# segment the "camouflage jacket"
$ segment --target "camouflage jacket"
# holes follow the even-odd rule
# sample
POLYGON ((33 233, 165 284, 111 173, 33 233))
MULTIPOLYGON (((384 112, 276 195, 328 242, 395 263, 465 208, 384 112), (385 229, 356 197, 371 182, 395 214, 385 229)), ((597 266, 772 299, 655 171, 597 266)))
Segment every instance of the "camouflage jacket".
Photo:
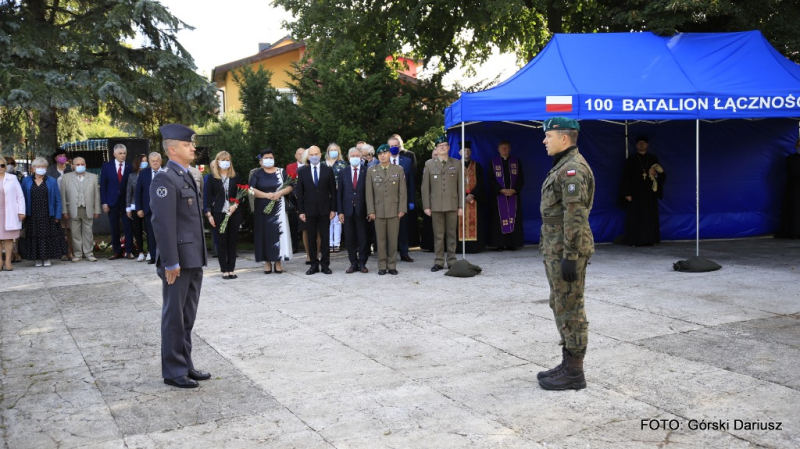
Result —
POLYGON ((543 221, 540 240, 540 253, 548 257, 556 257, 574 260, 580 256, 587 257, 594 253, 594 242, 589 223, 589 217, 593 202, 595 187, 593 172, 576 147, 572 147, 549 172, 542 186, 540 210, 543 221))

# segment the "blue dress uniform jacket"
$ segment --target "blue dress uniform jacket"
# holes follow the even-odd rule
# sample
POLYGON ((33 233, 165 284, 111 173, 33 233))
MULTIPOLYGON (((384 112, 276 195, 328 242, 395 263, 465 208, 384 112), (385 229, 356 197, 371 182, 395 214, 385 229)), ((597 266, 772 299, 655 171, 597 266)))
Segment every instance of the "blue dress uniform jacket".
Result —
POLYGON ((169 161, 166 171, 156 174, 152 179, 149 191, 153 230, 158 241, 157 262, 160 267, 171 267, 179 263, 181 268, 199 268, 206 265, 206 250, 201 209, 201 196, 196 189, 194 180, 188 171, 173 161, 169 161))
POLYGON ((177 163, 169 160, 166 171, 154 174, 149 190, 153 232, 158 242, 156 254, 157 272, 162 281, 162 310, 161 335, 162 378, 173 379, 187 375, 193 368, 191 335, 198 307, 203 275, 203 268, 206 264, 206 250, 201 211, 201 196, 191 174, 177 163), (173 269, 180 265, 180 273, 173 284, 167 284, 165 269, 173 269))

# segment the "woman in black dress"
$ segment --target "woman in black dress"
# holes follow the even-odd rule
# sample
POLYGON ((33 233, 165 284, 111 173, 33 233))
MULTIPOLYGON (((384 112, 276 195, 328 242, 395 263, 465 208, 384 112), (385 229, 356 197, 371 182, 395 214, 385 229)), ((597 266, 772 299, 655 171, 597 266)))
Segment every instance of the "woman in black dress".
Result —
POLYGON ((23 179, 22 188, 26 204, 26 219, 24 223, 25 236, 27 243, 27 258, 36 262, 35 267, 47 267, 51 265, 50 259, 58 259, 67 254, 67 247, 65 235, 60 223, 62 212, 61 197, 56 179, 46 175, 48 163, 44 158, 37 157, 31 164, 35 172, 35 176, 30 176, 23 179))
POLYGON ((237 198, 238 186, 241 182, 233 167, 230 154, 225 151, 220 151, 210 165, 212 174, 207 183, 206 187, 208 194, 204 196, 204 208, 206 216, 211 226, 218 229, 223 222, 226 216, 229 216, 225 232, 219 232, 217 250, 220 269, 225 280, 238 278, 235 272, 237 246, 239 229, 242 222, 242 213, 239 209, 239 204, 231 200, 237 198))
POLYGON ((274 273, 283 273, 282 261, 291 260, 292 250, 284 197, 293 191, 293 187, 289 186, 278 190, 287 178, 286 170, 276 167, 273 151, 268 149, 262 152, 262 169, 257 171, 252 174, 249 185, 254 189, 255 195, 254 223, 255 256, 256 262, 264 262, 264 274, 274 273), (263 213, 265 209, 272 200, 277 201, 269 214, 263 213))

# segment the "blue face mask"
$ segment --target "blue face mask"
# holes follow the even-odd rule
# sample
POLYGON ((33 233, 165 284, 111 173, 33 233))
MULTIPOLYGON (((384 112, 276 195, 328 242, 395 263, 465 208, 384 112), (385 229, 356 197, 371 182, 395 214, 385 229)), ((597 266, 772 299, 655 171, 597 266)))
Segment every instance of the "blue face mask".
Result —
POLYGON ((315 165, 319 164, 321 157, 322 156, 309 156, 309 158, 308 159, 311 164, 315 165))
POLYGON ((42 176, 44 176, 46 173, 46 169, 42 168, 36 168, 35 171, 36 174, 42 176))
POLYGON ((274 159, 263 159, 262 162, 263 166, 269 168, 274 166, 275 164, 275 163, 274 159))
POLYGON ((398 146, 393 146, 389 148, 390 154, 393 156, 395 156, 399 153, 400 149, 398 146))
POLYGON ((328 154, 331 159, 335 159, 338 158, 338 151, 334 150, 330 150, 328 153, 328 154))
POLYGON ((357 157, 351 157, 350 159, 349 157, 350 164, 355 167, 361 164, 361 159, 357 157))
POLYGON ((141 162, 140 165, 140 169, 146 169, 148 166, 148 162, 141 162))
POLYGON ((86 167, 82 165, 80 165, 74 167, 76 172, 80 174, 85 172, 86 171, 86 167))

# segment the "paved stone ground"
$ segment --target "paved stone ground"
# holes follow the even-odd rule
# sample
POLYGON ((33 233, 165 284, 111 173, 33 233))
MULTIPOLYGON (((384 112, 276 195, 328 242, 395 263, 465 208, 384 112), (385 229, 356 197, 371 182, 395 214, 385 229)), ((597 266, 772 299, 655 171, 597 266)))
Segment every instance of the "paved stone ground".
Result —
POLYGON ((197 390, 177 390, 161 383, 159 355, 160 283, 152 266, 125 260, 55 264, 49 268, 33 268, 29 262, 18 264, 14 273, 0 272, 0 359, 2 363, 0 443, 7 448, 132 447, 462 448, 504 447, 800 447, 800 325, 800 241, 751 240, 703 242, 701 254, 725 266, 718 272, 699 274, 673 273, 671 263, 693 255, 694 243, 667 243, 650 249, 600 245, 587 275, 587 311, 590 322, 590 347, 586 362, 588 389, 577 392, 546 392, 537 387, 536 372, 558 363, 559 353, 542 261, 533 247, 512 253, 487 252, 467 258, 485 269, 483 276, 460 280, 429 272, 433 255, 414 251, 415 263, 399 263, 400 276, 377 276, 375 259, 370 259, 371 274, 344 274, 346 259, 339 253, 332 264, 335 274, 306 276, 302 256, 286 264, 287 274, 264 276, 250 254, 240 260, 239 280, 223 281, 216 269, 207 268, 196 328, 194 356, 198 367, 215 375, 197 390), (736 421, 781 422, 780 430, 736 429, 736 421), (691 420, 729 424, 722 430, 691 430, 691 420), (664 420, 674 428, 642 429, 642 419, 664 420))

